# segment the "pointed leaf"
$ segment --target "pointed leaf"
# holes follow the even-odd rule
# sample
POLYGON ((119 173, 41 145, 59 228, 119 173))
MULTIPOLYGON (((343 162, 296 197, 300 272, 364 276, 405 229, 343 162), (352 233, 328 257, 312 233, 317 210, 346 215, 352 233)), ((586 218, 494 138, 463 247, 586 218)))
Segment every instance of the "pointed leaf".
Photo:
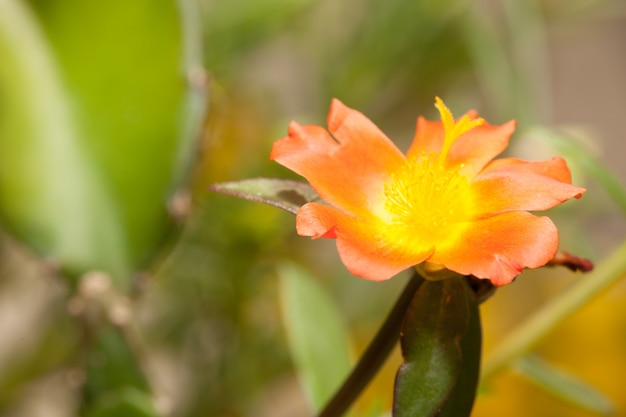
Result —
POLYGON ((615 415, 615 407, 612 401, 603 394, 579 378, 553 366, 537 356, 527 356, 517 361, 515 365, 515 370, 539 387, 561 399, 569 403, 592 412, 607 416, 615 415))
POLYGON ((252 201, 259 202, 278 207, 291 213, 296 214, 300 207, 309 202, 316 201, 320 199, 316 192, 307 183, 282 179, 256 178, 230 182, 220 183, 212 185, 210 189, 217 192, 252 201))
POLYGON ((291 353, 311 411, 319 411, 325 403, 339 386, 350 370, 348 333, 331 298, 308 272, 295 264, 285 263, 280 265, 279 272, 281 283, 281 299, 284 323, 291 353))
POLYGON ((417 292, 412 301, 404 320, 401 338, 402 351, 405 361, 399 369, 396 378, 393 412, 394 417, 431 416, 469 416, 473 404, 478 381, 481 337, 477 302, 464 276, 438 281, 426 281, 417 292))

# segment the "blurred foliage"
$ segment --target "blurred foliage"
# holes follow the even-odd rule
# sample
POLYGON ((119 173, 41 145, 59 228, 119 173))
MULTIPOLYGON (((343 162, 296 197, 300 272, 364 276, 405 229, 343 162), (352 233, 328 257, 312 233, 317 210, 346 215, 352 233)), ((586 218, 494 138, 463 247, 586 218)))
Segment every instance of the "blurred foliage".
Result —
MULTIPOLYGON (((292 216, 279 210, 208 192, 210 183, 260 176, 295 177, 267 159, 271 142, 285 134, 288 120, 322 124, 332 96, 362 111, 403 147, 412 138, 417 114, 433 118, 432 97, 441 95, 456 113, 475 106, 493 124, 517 117, 521 132, 513 140, 511 154, 537 160, 565 152, 572 159, 575 182, 590 188, 582 200, 550 212, 561 231, 561 248, 601 261, 624 239, 625 216, 618 206, 626 179, 620 165, 602 164, 608 155, 626 152, 594 118, 575 121, 593 128, 581 141, 554 131, 564 119, 557 110, 565 101, 552 86, 564 74, 550 72, 559 45, 575 41, 579 27, 624 27, 625 7, 619 0, 534 1, 426 1, 236 0, 84 1, 0 0, 0 318, 0 416, 31 416, 44 407, 53 415, 307 416, 282 326, 277 268, 288 258, 318 279, 347 322, 357 352, 362 351, 399 292, 402 278, 379 284, 351 278, 339 262, 332 243, 294 237, 292 216), (202 127, 200 122, 210 92, 210 111, 202 127)), ((618 414, 626 413, 620 376, 626 371, 624 289, 623 282, 562 324, 537 350, 553 364, 586 381, 613 400, 618 414)), ((583 277, 562 270, 544 269, 526 273, 483 305, 486 352, 528 314, 583 277)), ((565 403, 506 371, 494 378, 476 404, 475 416, 594 416, 565 403)), ((401 361, 396 355, 357 405, 358 410, 389 410, 393 374, 401 361)), ((602 103, 607 113, 620 103, 602 103)), ((600 72, 586 75, 589 80, 604 77, 600 72)))
POLYGON ((193 136, 184 137, 185 124, 194 119, 192 112, 183 113, 190 90, 184 78, 184 42, 175 2, 163 2, 158 8, 146 1, 133 2, 111 1, 104 8, 99 2, 63 0, 58 2, 36 1, 31 2, 3 1, 1 90, 3 106, 0 128, 0 209, 8 227, 44 255, 51 258, 72 275, 97 268, 112 273, 120 287, 128 287, 124 280, 154 252, 167 226, 163 200, 176 184, 189 161, 193 136))
POLYGON ((279 265, 282 311, 290 348, 302 387, 310 409, 319 412, 341 385, 350 370, 349 333, 345 326, 336 306, 324 290, 307 271, 293 264, 286 263, 279 265))

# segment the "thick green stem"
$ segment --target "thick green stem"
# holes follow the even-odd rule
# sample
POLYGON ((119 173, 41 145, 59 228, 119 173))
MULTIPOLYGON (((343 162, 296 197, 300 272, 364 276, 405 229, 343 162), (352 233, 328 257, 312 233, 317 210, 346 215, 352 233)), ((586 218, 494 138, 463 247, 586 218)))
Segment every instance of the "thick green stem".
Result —
POLYGON ((390 313, 374 338, 351 373, 340 388, 330 400, 317 417, 339 417, 344 414, 376 374, 398 341, 403 320, 412 298, 424 280, 416 271, 399 297, 390 313))
POLYGON ((556 298, 515 329, 500 345, 495 348, 485 360, 482 372, 482 379, 487 380, 499 371, 526 353, 555 327, 600 292, 611 284, 626 276, 626 242, 625 242, 589 274, 580 278, 579 282, 562 295, 556 298))

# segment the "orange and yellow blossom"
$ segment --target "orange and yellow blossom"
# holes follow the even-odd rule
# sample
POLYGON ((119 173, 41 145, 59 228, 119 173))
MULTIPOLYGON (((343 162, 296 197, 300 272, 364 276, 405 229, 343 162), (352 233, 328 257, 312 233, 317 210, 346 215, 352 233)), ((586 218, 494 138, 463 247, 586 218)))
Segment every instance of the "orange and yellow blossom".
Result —
POLYGON ((435 106, 440 112, 442 122, 435 122, 419 117, 414 141, 406 156, 363 114, 347 107, 338 100, 333 99, 327 121, 328 131, 320 126, 291 123, 286 137, 274 142, 271 154, 272 159, 306 178, 327 204, 306 203, 296 215, 297 234, 314 237, 335 238, 341 259, 351 274, 371 280, 385 280, 405 269, 426 262, 437 264, 458 273, 491 280, 496 286, 510 283, 523 269, 543 266, 554 256, 558 245, 558 231, 549 217, 538 217, 528 212, 554 207, 573 197, 579 198, 585 189, 571 185, 571 174, 562 157, 534 163, 512 158, 493 159, 506 148, 517 122, 513 121, 493 127, 471 111, 455 121, 450 111, 437 97, 435 106))

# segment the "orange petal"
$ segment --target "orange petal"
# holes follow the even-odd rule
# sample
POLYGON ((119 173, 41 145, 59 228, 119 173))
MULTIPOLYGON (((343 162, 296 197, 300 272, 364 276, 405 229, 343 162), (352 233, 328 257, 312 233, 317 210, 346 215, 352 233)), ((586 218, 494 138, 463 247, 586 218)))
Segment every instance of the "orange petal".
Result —
POLYGON ((369 242, 360 241, 353 236, 347 236, 344 238, 338 235, 337 242, 337 247, 342 261, 350 273, 355 276, 374 281, 381 281, 386 280, 409 268, 422 262, 428 258, 432 252, 423 253, 418 257, 410 257, 394 256, 390 253, 380 253, 380 248, 364 244, 369 242))
POLYGON ((504 171, 519 173, 531 173, 546 176, 565 183, 571 183, 571 174, 566 162, 563 158, 558 157, 554 157, 548 160, 533 162, 512 158, 501 158, 491 162, 481 171, 480 176, 483 176, 504 171))
POLYGON ((337 220, 340 215, 339 211, 335 208, 316 203, 308 203, 301 207, 296 216, 296 230, 299 235, 304 236, 309 236, 314 239, 323 237, 328 238, 336 238, 336 234, 337 220))
POLYGON ((511 211, 522 210, 526 211, 545 210, 556 206, 574 197, 579 198, 586 189, 570 185, 571 176, 564 160, 560 158, 554 158, 546 161, 531 162, 514 159, 503 159, 492 162, 479 174, 471 185, 475 198, 479 203, 477 216, 482 217, 511 211))
POLYGON ((336 237, 338 251, 342 261, 346 267, 353 275, 370 280, 380 281, 388 279, 402 271, 424 261, 433 251, 417 254, 401 250, 383 242, 376 230, 380 230, 380 226, 375 218, 364 219, 355 217, 334 208, 315 203, 310 203, 303 206, 297 214, 297 230, 300 235, 312 236, 313 238, 326 237, 332 238, 336 237))
POLYGON ((445 130, 442 122, 438 121, 431 121, 426 119, 422 116, 419 116, 417 120, 416 132, 412 144, 407 153, 407 159, 414 159, 420 156, 422 152, 431 153, 429 152, 438 153, 441 151, 445 134, 445 130))
POLYGON ((462 172, 471 178, 483 169, 491 160, 504 151, 508 145, 510 137, 514 131, 516 124, 516 120, 512 120, 502 125, 493 126, 486 123, 471 130, 460 136, 454 143, 447 158, 448 164, 451 166, 462 164, 464 165, 462 172))
POLYGON ((441 264, 449 269, 464 275, 473 275, 479 278, 488 279, 495 285, 500 286, 510 283, 525 268, 536 268, 544 265, 553 258, 558 246, 558 233, 556 227, 548 217, 537 217, 527 212, 515 211, 483 219, 472 223, 465 235, 456 245, 441 250, 437 249, 429 261, 441 264))
POLYGON ((405 157, 392 141, 371 121, 361 113, 347 107, 339 100, 333 98, 327 121, 330 132, 341 145, 340 152, 343 162, 348 165, 347 170, 354 176, 365 175, 370 176, 383 174, 385 177, 404 163, 405 157))
POLYGON ((270 158, 301 175, 306 178, 324 200, 335 206, 357 213, 367 209, 369 202, 384 191, 384 182, 390 173, 403 163, 405 158, 393 143, 368 119, 360 113, 348 108, 337 100, 333 100, 328 119, 330 130, 338 141, 334 140, 324 129, 318 126, 302 126, 294 122, 289 125, 288 136, 274 143, 270 158))

